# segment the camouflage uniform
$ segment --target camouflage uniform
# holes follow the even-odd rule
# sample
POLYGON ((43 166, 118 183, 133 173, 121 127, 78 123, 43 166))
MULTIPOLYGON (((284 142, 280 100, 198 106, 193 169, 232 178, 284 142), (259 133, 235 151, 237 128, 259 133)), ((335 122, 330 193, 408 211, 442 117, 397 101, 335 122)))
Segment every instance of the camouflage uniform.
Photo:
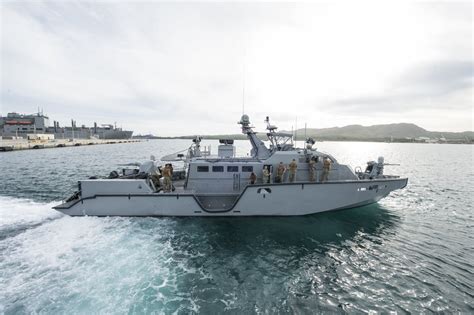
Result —
POLYGON ((280 183, 282 182, 282 179, 284 174, 286 170, 286 168, 285 166, 281 161, 277 169, 277 175, 275 179, 275 182, 280 183))
POLYGON ((289 173, 289 182, 294 182, 295 180, 296 175, 296 171, 298 166, 294 158, 291 163, 289 165, 290 172, 289 173))
POLYGON ((157 190, 160 185, 160 181, 161 175, 158 170, 155 170, 150 177, 150 179, 153 183, 157 190))
POLYGON ((264 167, 262 173, 263 184, 264 183, 266 184, 270 182, 270 173, 267 167, 264 167))
POLYGON ((316 180, 315 177, 316 162, 314 158, 311 158, 308 165, 309 169, 310 181, 313 182, 316 180))
POLYGON ((171 192, 172 183, 171 178, 171 169, 167 164, 163 170, 162 169, 163 181, 163 191, 166 192, 171 192))
POLYGON ((321 182, 328 181, 328 178, 331 167, 331 160, 329 158, 325 158, 323 164, 323 171, 321 179, 321 182))

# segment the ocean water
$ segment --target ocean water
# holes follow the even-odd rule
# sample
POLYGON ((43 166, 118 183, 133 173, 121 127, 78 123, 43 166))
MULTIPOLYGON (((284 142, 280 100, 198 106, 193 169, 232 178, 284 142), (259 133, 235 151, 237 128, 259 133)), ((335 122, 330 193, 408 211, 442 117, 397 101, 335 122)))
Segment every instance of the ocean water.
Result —
MULTIPOLYGON (((384 154, 386 162, 402 164, 386 168, 386 172, 410 177, 408 186, 376 204, 364 207, 303 217, 279 218, 125 218, 67 217, 50 208, 73 190, 78 180, 94 175, 106 175, 120 164, 144 160, 153 154, 157 157, 187 148, 188 140, 156 140, 138 143, 9 152, 0 154, 0 313, 11 314, 37 313, 76 314, 156 314, 221 313, 242 314, 307 313, 418 312, 474 313, 474 228, 473 192, 474 188, 473 147, 467 145, 410 144, 327 142, 317 143, 318 148, 331 153, 342 163, 359 166, 384 154)), ((237 141, 238 152, 245 153, 249 148, 246 142, 237 141)), ((217 149, 217 141, 207 141, 213 148, 217 149)))

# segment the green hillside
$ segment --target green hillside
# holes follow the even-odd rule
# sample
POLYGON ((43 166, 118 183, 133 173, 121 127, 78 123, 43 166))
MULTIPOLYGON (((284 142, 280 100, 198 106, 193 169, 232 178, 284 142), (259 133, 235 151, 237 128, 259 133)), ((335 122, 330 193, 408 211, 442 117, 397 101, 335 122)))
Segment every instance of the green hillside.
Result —
MULTIPOLYGON (((449 141, 463 143, 472 143, 474 140, 474 131, 456 132, 449 132, 429 131, 414 124, 410 123, 396 123, 394 124, 388 124, 367 126, 357 125, 350 125, 342 127, 322 128, 306 128, 306 137, 311 137, 317 140, 352 141, 387 141, 410 142, 417 138, 422 137, 433 139, 437 139, 444 138, 449 141)), ((242 134, 229 134, 227 135, 203 135, 203 139, 221 139, 225 138, 229 139, 242 140, 247 138, 242 134)), ((299 128, 296 132, 297 136, 297 140, 304 140, 305 130, 299 128)), ((257 133, 262 140, 267 138, 265 133, 257 133)), ((175 138, 189 139, 195 136, 182 136, 175 138)))
MULTIPOLYGON (((427 137, 432 139, 445 137, 447 140, 474 139, 474 132, 470 131, 462 132, 445 132, 429 131, 414 124, 408 123, 398 123, 396 124, 391 124, 367 126, 357 125, 351 125, 343 127, 338 127, 317 129, 309 128, 306 131, 306 135, 309 137, 314 137, 320 139, 345 139, 350 140, 381 139, 412 139, 422 137, 427 137)), ((298 139, 302 140, 304 138, 305 130, 303 129, 297 129, 298 139)))

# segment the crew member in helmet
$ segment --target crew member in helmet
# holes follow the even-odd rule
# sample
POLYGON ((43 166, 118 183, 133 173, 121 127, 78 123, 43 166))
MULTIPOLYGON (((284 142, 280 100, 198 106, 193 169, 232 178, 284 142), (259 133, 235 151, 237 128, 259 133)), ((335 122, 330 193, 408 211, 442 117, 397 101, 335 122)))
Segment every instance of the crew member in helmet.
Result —
POLYGON ((169 165, 170 171, 170 177, 172 178, 173 177, 173 173, 174 169, 173 168, 172 163, 167 164, 169 165))
POLYGON ((255 183, 257 179, 257 177, 255 173, 253 172, 252 172, 249 179, 250 179, 250 183, 251 185, 255 184, 255 183))
POLYGON ((263 183, 270 183, 270 177, 271 175, 269 170, 269 166, 265 166, 263 169, 262 173, 263 179, 263 183))
POLYGON ((321 183, 322 182, 328 181, 329 174, 331 167, 331 160, 327 157, 326 157, 323 162, 323 171, 321 179, 321 183))
POLYGON ((156 189, 160 186, 160 182, 161 174, 158 168, 156 168, 150 176, 150 179, 153 183, 156 189))
POLYGON ((166 164, 164 168, 162 169, 163 183, 163 192, 171 192, 172 182, 171 178, 172 174, 172 170, 169 164, 166 164))
POLYGON ((310 181, 313 182, 317 179, 315 178, 316 168, 316 159, 314 156, 309 160, 308 165, 310 181))
POLYGON ((276 184, 277 183, 281 183, 286 169, 285 164, 284 166, 283 162, 280 162, 277 169, 277 175, 275 179, 276 184))
POLYGON ((297 168, 298 166, 294 158, 291 163, 289 165, 289 182, 294 182, 295 180, 297 168))

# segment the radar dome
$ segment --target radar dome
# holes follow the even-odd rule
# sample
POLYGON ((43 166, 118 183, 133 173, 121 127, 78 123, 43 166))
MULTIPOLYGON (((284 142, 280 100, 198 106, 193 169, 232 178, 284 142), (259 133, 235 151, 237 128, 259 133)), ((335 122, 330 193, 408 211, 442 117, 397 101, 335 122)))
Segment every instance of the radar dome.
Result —
POLYGON ((245 114, 243 115, 242 116, 240 122, 242 124, 250 124, 249 116, 245 114))

